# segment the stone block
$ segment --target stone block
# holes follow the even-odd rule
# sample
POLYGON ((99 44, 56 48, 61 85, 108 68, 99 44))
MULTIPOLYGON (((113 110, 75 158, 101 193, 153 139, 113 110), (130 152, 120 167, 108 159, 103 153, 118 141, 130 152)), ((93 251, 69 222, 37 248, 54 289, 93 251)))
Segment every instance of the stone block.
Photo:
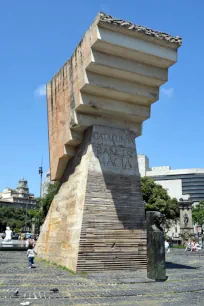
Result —
POLYGON ((76 271, 88 271, 116 269, 133 269, 146 268, 146 233, 145 226, 144 205, 142 199, 140 187, 140 178, 138 169, 135 145, 135 135, 132 131, 99 126, 94 126, 87 130, 84 136, 84 140, 78 149, 76 155, 70 162, 67 167, 64 177, 64 182, 60 188, 51 210, 48 215, 50 221, 44 225, 42 234, 39 238, 38 245, 45 243, 46 247, 41 252, 45 252, 44 256, 52 258, 54 253, 56 262, 76 271), (79 177, 75 175, 79 168, 83 169, 79 177), (73 199, 73 192, 75 193, 74 202, 68 198, 69 190, 71 199, 73 199), (54 244, 53 238, 56 234, 56 247, 54 244), (60 205, 60 198, 63 198, 63 206, 60 205), (59 219, 64 222, 59 224, 59 219), (66 198, 67 204, 65 204, 64 198, 66 198), (56 208, 58 217, 56 219, 56 208))

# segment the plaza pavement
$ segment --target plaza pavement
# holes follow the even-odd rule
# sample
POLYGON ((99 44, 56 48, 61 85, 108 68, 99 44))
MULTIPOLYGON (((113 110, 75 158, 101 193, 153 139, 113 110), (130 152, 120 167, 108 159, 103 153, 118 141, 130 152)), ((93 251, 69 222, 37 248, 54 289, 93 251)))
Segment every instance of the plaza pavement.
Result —
POLYGON ((29 302, 31 306, 40 305, 73 305, 77 306, 86 305, 144 305, 163 305, 167 306, 174 305, 204 305, 204 250, 194 253, 186 252, 175 249, 166 255, 168 281, 164 282, 154 282, 147 279, 144 272, 114 272, 95 274, 82 274, 74 275, 63 269, 37 259, 35 269, 28 269, 27 264, 27 260, 25 252, 11 252, 0 251, 0 305, 19 305, 23 302, 29 302), (58 288, 59 293, 52 293, 49 289, 58 288), (14 295, 17 288, 19 291, 19 297, 14 295))

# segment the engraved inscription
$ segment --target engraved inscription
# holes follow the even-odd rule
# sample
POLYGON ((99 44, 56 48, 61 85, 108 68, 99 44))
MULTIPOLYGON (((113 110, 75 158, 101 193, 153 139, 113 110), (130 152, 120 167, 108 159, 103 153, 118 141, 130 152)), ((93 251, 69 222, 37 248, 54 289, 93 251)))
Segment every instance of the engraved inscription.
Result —
POLYGON ((135 144, 135 136, 134 132, 127 130, 123 130, 108 128, 101 127, 94 131, 92 137, 92 144, 94 152, 95 157, 99 160, 101 166, 106 168, 113 169, 113 168, 117 171, 123 170, 127 170, 131 172, 136 170, 137 161, 136 157, 135 144))
POLYGON ((124 135, 108 134, 96 132, 94 132, 93 135, 93 139, 96 140, 102 144, 106 142, 112 142, 114 144, 124 145, 127 144, 134 144, 134 139, 133 135, 129 134, 130 135, 124 135))
POLYGON ((95 155, 99 160, 102 166, 113 167, 124 169, 132 169, 135 157, 135 151, 130 149, 122 148, 124 147, 105 146, 98 144, 100 145, 93 145, 95 155))

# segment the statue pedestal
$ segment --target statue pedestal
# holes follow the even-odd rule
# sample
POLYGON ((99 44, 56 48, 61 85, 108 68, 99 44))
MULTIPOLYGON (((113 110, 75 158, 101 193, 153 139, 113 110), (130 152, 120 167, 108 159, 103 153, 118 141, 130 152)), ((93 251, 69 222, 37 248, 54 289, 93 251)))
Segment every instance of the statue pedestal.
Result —
POLYGON ((3 240, 2 243, 1 241, 2 246, 8 247, 12 247, 13 245, 13 241, 12 240, 8 241, 3 240))
POLYGON ((183 241, 195 238, 195 235, 194 230, 192 224, 192 206, 193 202, 190 199, 186 200, 180 199, 179 205, 180 211, 180 234, 183 240, 183 241))
POLYGON ((74 271, 131 270, 146 269, 146 237, 144 204, 142 198, 135 145, 135 135, 133 131, 94 125, 85 132, 83 143, 79 146, 75 157, 70 161, 63 177, 64 181, 53 201, 39 237, 37 245, 37 252, 41 257, 65 266, 74 271))
POLYGON ((160 227, 161 221, 163 215, 159 212, 153 211, 148 211, 147 214, 147 277, 151 279, 153 279, 157 281, 165 281, 166 279, 165 255, 165 246, 164 248, 165 241, 163 229, 160 227))

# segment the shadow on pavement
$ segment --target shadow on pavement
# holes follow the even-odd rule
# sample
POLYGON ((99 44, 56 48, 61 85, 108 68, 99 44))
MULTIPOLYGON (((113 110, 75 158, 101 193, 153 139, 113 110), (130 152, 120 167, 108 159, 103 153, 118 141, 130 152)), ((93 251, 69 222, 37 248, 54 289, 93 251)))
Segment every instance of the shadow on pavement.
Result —
POLYGON ((198 267, 194 267, 180 264, 178 264, 170 262, 166 262, 166 268, 169 269, 198 269, 198 267))

